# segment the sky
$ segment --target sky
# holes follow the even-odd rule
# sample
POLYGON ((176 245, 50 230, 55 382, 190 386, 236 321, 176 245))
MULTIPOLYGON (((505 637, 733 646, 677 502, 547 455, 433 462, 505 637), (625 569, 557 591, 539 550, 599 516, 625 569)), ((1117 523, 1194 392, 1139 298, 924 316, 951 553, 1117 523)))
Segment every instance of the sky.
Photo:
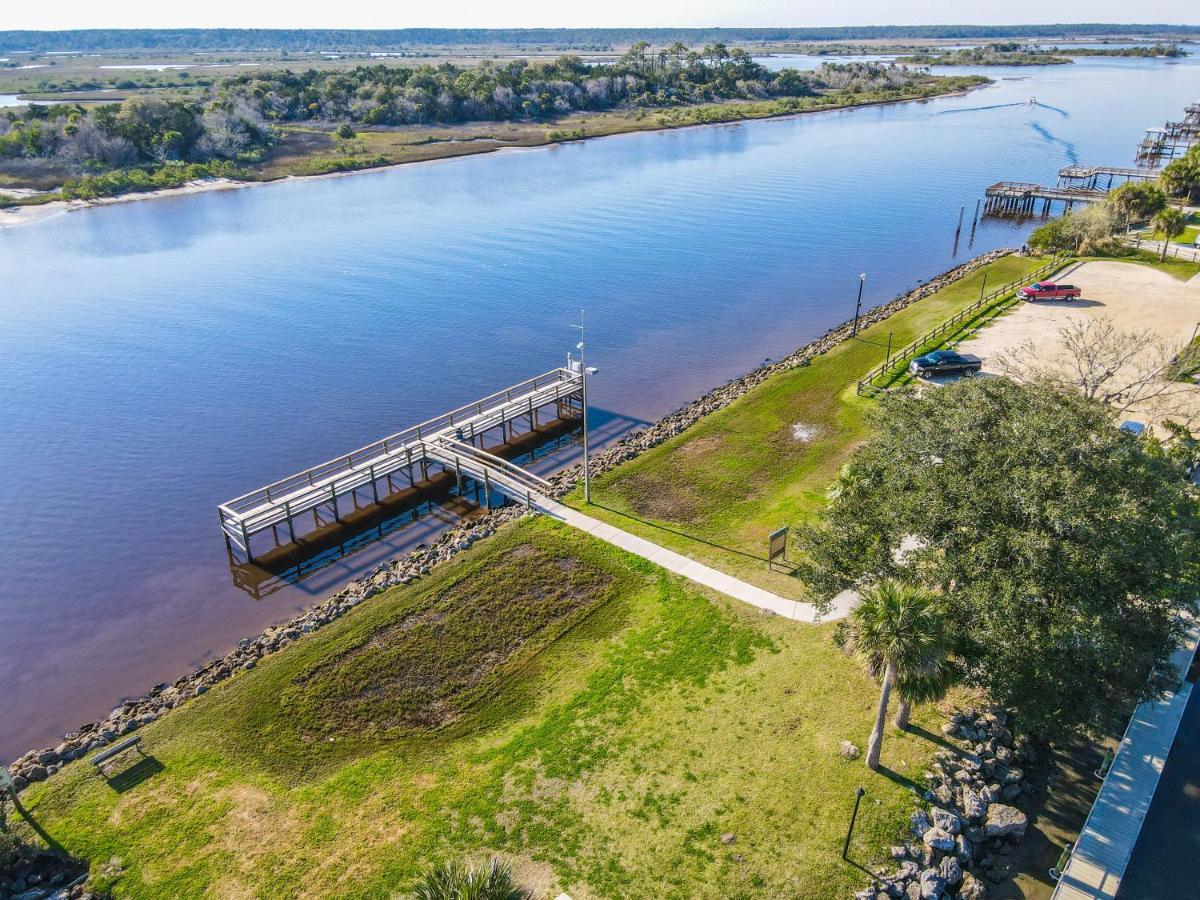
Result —
POLYGON ((1010 24, 1069 22, 1164 22, 1176 24, 1200 24, 1200 5, 1193 0, 1163 0, 1150 4, 1130 4, 1124 0, 976 0, 817 0, 805 3, 794 0, 606 0, 602 3, 584 3, 559 0, 451 0, 445 3, 367 0, 345 5, 274 0, 207 0, 202 4, 175 4, 154 0, 128 0, 104 5, 91 0, 66 0, 45 4, 8 0, 0 4, 0 30, 37 29, 182 27, 347 28, 460 27, 611 27, 816 26, 878 24, 1010 24))

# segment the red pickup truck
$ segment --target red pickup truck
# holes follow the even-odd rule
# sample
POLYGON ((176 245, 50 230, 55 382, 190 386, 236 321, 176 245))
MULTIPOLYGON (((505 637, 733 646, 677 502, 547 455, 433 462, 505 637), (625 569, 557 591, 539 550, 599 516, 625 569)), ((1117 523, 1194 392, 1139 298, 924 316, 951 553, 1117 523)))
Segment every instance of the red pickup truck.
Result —
POLYGON ((1081 288, 1068 284, 1058 284, 1046 282, 1038 282, 1021 289, 1017 292, 1018 298, 1026 301, 1045 300, 1071 300, 1081 297, 1081 288))

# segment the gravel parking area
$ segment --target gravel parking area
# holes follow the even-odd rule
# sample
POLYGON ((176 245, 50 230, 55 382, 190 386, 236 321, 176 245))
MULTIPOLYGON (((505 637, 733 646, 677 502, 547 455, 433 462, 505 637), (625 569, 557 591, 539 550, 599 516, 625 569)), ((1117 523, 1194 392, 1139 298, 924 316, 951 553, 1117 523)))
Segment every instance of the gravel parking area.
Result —
MULTIPOLYGON (((1063 341, 1059 330, 1073 319, 1108 319, 1122 332, 1148 332, 1155 339, 1177 347, 1188 343, 1200 323, 1200 275, 1185 282, 1147 266, 1115 261, 1098 261, 1079 264, 1055 279, 1082 287, 1082 298, 1074 301, 1041 301, 1021 304, 955 348, 962 353, 975 354, 983 359, 983 374, 998 374, 997 357, 1028 343, 1041 360, 1052 363, 1063 354, 1063 341)), ((1183 410, 1200 414, 1200 385, 1184 388, 1168 401, 1153 402, 1130 410, 1127 416, 1153 423, 1165 417, 1179 418, 1183 410)))

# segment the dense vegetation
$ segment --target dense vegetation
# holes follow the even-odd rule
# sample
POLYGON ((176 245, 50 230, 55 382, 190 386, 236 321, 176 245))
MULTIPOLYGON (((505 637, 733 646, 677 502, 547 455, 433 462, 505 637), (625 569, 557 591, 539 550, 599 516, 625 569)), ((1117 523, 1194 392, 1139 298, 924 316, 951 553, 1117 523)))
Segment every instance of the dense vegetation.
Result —
MULTIPOLYGON (((63 196, 82 198, 179 184, 204 175, 237 175, 238 168, 261 162, 280 137, 278 126, 300 122, 317 124, 348 147, 356 126, 449 125, 472 121, 548 122, 571 112, 637 108, 673 109, 734 100, 791 102, 818 95, 893 99, 936 84, 927 74, 899 66, 862 63, 826 64, 814 72, 769 71, 741 49, 713 43, 696 52, 678 43, 655 51, 640 41, 612 64, 589 66, 573 55, 546 62, 516 60, 501 64, 486 60, 478 65, 362 66, 347 70, 256 71, 224 79, 203 99, 138 98, 88 109, 78 103, 36 106, 0 117, 0 168, 12 174, 53 166, 69 175, 63 196)), ((313 171, 331 171, 387 162, 384 156, 346 148, 339 156, 315 161, 313 171)), ((730 106, 728 119, 747 117, 730 106)), ((781 107, 772 114, 799 110, 781 107)))
POLYGON ((1190 55, 1178 44, 1155 43, 1150 45, 1130 47, 1100 48, 1092 47, 1070 47, 1056 48, 1055 52, 1067 56, 1127 57, 1134 58, 1178 58, 1190 55))
POLYGON ((896 25, 874 26, 751 28, 642 28, 453 29, 419 28, 386 30, 316 29, 110 29, 47 31, 0 31, 0 51, 83 51, 145 49, 168 50, 202 50, 270 47, 295 51, 404 48, 416 45, 489 45, 571 47, 602 45, 621 46, 645 39, 661 45, 677 41, 693 44, 721 41, 729 42, 834 41, 882 39, 956 39, 1053 38, 1164 35, 1200 35, 1200 27, 1186 25, 1077 23, 1030 25, 896 25))
POLYGON ((742 49, 711 44, 697 53, 679 43, 652 53, 648 44, 638 43, 612 65, 589 66, 573 55, 542 63, 519 60, 501 64, 485 61, 469 68, 450 64, 403 67, 376 65, 340 72, 315 70, 244 74, 228 80, 219 94, 227 102, 254 107, 269 121, 346 120, 368 124, 452 123, 471 120, 548 119, 578 110, 603 110, 618 106, 665 107, 718 100, 810 96, 828 90, 866 91, 899 89, 920 79, 919 73, 902 67, 863 63, 825 64, 817 72, 769 71, 742 49))
POLYGON ((935 391, 905 391, 889 396, 871 416, 874 434, 842 471, 830 504, 800 538, 805 558, 799 572, 823 596, 831 597, 847 585, 897 578, 937 590, 962 644, 968 680, 1020 715, 1024 727, 1049 735, 1121 716, 1143 694, 1148 673, 1170 653, 1181 628, 1176 611, 1194 605, 1200 550, 1200 509, 1176 466, 1154 447, 1116 429, 1111 407, 1068 386, 995 379, 970 379, 935 391))
POLYGON ((906 56, 900 60, 905 63, 927 65, 989 66, 1008 65, 1045 65, 1068 64, 1071 60, 1061 55, 1055 50, 1014 42, 988 44, 984 46, 906 56))

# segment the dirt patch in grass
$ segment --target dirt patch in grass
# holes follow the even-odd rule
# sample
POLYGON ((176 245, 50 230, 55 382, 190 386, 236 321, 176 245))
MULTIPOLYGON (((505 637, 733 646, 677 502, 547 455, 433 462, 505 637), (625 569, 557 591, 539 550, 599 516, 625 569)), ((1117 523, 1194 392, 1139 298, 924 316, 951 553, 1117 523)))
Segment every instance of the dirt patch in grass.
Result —
POLYGON ((493 564, 470 572, 413 607, 400 610, 389 623, 293 679, 283 703, 298 715, 302 731, 311 738, 330 732, 439 728, 458 719, 495 682, 498 671, 532 654, 580 620, 605 596, 612 577, 574 557, 555 556, 529 544, 514 548, 493 564))
POLYGON ((636 514, 650 519, 680 523, 691 523, 698 519, 702 501, 699 489, 693 484, 679 483, 666 490, 660 479, 652 473, 638 471, 620 481, 620 490, 636 514))
MULTIPOLYGON (((661 478, 651 473, 636 471, 623 478, 618 478, 613 482, 620 485, 620 491, 628 497, 634 512, 641 516, 656 520, 687 523, 696 521, 705 502, 701 486, 687 482, 672 485, 670 490, 665 490, 661 478)), ((679 465, 699 466, 704 458, 727 451, 728 440, 726 434, 710 434, 699 437, 677 448, 675 452, 679 465)))

